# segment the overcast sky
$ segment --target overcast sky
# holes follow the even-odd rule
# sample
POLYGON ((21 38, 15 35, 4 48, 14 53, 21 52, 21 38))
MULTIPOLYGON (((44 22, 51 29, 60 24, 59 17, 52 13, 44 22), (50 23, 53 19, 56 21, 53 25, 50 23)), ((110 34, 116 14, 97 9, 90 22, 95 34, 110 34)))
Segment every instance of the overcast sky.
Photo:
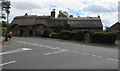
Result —
POLYGON ((10 21, 12 21, 15 16, 20 16, 26 14, 24 13, 28 13, 28 15, 50 15, 50 11, 53 9, 56 9, 56 17, 59 11, 60 10, 67 11, 68 13, 73 15, 76 16, 78 15, 82 17, 85 16, 97 17, 99 15, 101 16, 102 22, 104 26, 110 26, 117 22, 118 20, 118 4, 119 0, 10 0, 11 2, 11 6, 10 21))

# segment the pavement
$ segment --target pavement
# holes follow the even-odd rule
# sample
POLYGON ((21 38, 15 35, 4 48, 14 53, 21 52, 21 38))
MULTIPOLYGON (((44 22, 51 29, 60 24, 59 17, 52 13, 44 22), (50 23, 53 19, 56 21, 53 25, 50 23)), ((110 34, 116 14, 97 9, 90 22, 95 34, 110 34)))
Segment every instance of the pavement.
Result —
POLYGON ((13 39, 9 39, 11 40, 5 41, 2 42, 2 46, 10 45, 11 44, 17 42, 13 39))
POLYGON ((66 41, 55 39, 51 39, 51 40, 48 38, 42 38, 36 37, 38 38, 30 37, 14 37, 12 40, 16 41, 10 44, 6 44, 8 45, 3 46, 2 51, 3 51, 0 55, 2 55, 2 64, 0 64, 0 67, 1 65, 3 69, 118 69, 118 49, 116 48, 106 48, 106 45, 104 48, 101 46, 95 46, 88 44, 83 44, 76 42, 65 40, 66 41))

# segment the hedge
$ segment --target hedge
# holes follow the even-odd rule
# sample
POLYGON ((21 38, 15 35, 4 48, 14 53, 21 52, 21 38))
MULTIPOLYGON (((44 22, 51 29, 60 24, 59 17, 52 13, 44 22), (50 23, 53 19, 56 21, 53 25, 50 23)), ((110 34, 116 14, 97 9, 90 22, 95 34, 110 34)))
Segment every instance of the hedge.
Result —
POLYGON ((94 32, 92 36, 92 39, 90 39, 94 42, 101 43, 111 43, 111 44, 115 43, 115 42, 117 39, 117 34, 112 32, 94 32))
POLYGON ((64 30, 58 33, 51 33, 51 37, 53 38, 57 38, 67 40, 75 40, 84 41, 84 38, 86 33, 90 33, 90 31, 81 30, 77 31, 74 31, 64 30))
POLYGON ((51 32, 49 29, 45 29, 43 32, 42 34, 41 32, 41 36, 44 37, 49 37, 51 32))
POLYGON ((7 32, 7 28, 3 27, 2 28, 2 36, 4 37, 5 36, 7 32))
POLYGON ((71 38, 71 32, 73 32, 68 30, 64 30, 58 33, 58 38, 61 39, 67 40, 71 38))
POLYGON ((76 31, 75 35, 75 39, 81 41, 83 41, 85 36, 86 31, 82 30, 78 30, 80 31, 76 31))
POLYGON ((53 33, 55 32, 51 33, 51 38, 58 38, 58 33, 53 33))
POLYGON ((115 43, 115 42, 117 39, 117 34, 112 32, 95 32, 83 30, 75 31, 64 30, 58 33, 52 33, 51 36, 53 38, 63 39, 66 40, 71 40, 84 41, 85 42, 86 41, 85 37, 86 33, 90 35, 89 36, 88 38, 89 38, 88 42, 99 43, 107 43, 111 44, 115 43))

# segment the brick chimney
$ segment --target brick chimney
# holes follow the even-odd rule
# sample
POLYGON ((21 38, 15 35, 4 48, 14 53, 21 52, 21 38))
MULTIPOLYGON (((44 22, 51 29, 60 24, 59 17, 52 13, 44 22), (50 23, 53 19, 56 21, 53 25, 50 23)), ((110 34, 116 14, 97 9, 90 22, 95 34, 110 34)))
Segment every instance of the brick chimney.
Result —
POLYGON ((54 17, 55 17, 55 10, 54 8, 52 12, 51 10, 51 16, 54 17))
POLYGON ((100 18, 99 14, 98 17, 99 18, 100 18))

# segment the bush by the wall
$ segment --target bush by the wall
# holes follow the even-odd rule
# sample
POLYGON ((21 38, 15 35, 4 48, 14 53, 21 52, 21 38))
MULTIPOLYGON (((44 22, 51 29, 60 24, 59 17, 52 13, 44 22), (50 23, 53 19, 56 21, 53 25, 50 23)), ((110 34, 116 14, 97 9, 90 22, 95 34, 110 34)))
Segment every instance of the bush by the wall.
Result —
POLYGON ((76 35, 76 31, 71 31, 69 34, 69 35, 70 38, 68 39, 75 40, 76 35))
POLYGON ((2 28, 2 36, 4 37, 5 36, 7 32, 7 28, 3 27, 2 28))
POLYGON ((64 30, 58 33, 52 33, 51 36, 52 38, 56 38, 68 40, 72 40, 85 41, 86 40, 85 37, 86 39, 85 35, 88 34, 89 34, 89 42, 93 42, 102 43, 107 43, 111 44, 115 43, 115 42, 117 39, 117 34, 112 32, 95 32, 83 30, 75 31, 64 30))
POLYGON ((117 34, 112 32, 94 32, 92 36, 92 40, 93 42, 102 43, 111 43, 112 44, 113 42, 114 44, 117 38, 117 34))
POLYGON ((49 29, 45 29, 41 34, 42 37, 49 37, 49 36, 51 32, 49 29))
POLYGON ((57 37, 60 39, 62 39, 69 40, 67 39, 74 40, 84 41, 85 37, 85 34, 88 33, 90 34, 90 39, 91 37, 91 31, 82 30, 76 31, 62 30, 64 31, 62 31, 57 34, 57 37))
POLYGON ((53 33, 55 32, 51 33, 51 38, 58 38, 58 33, 53 33))
POLYGON ((75 38, 75 39, 80 41, 84 41, 85 36, 85 32, 86 33, 88 32, 84 30, 78 30, 80 31, 76 31, 75 38))
POLYGON ((58 37, 59 39, 63 39, 67 40, 71 38, 71 32, 73 32, 68 30, 64 30, 58 33, 58 37))

